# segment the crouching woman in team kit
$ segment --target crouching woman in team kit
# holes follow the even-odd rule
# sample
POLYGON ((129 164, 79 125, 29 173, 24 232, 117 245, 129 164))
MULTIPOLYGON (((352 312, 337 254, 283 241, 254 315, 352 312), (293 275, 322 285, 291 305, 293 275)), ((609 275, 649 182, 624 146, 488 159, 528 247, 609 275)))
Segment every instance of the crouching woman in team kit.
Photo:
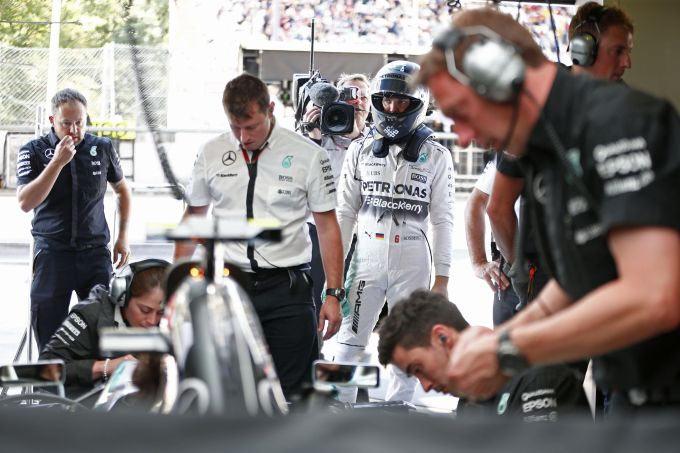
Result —
POLYGON ((95 286, 87 299, 75 306, 41 352, 39 359, 60 359, 65 361, 67 394, 76 395, 86 392, 99 380, 107 381, 120 363, 126 360, 135 360, 134 356, 128 355, 112 358, 106 358, 99 352, 99 329, 106 327, 119 327, 123 326, 148 328, 158 326, 163 312, 164 292, 162 286, 169 263, 158 259, 149 259, 128 264, 112 278, 110 291, 103 285, 95 286))

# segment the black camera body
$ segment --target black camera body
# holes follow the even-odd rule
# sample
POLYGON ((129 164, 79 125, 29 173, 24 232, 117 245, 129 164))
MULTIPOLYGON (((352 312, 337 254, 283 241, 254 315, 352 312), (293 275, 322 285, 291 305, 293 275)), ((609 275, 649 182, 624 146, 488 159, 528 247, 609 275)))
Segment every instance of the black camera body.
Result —
POLYGON ((308 133, 318 127, 323 135, 338 135, 352 133, 354 126, 354 107, 346 102, 346 100, 356 99, 358 95, 356 87, 346 87, 341 92, 316 71, 310 76, 306 74, 294 74, 293 91, 294 98, 296 127, 308 133), (321 108, 321 113, 318 121, 311 123, 307 123, 303 121, 305 111, 310 103, 321 108))

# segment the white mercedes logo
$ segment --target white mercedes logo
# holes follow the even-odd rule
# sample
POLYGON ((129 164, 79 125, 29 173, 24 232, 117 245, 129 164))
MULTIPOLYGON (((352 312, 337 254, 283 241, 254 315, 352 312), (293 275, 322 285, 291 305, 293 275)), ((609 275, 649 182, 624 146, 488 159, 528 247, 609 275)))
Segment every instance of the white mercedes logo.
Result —
POLYGON ((236 160, 236 153, 233 151, 227 151, 222 157, 222 162, 225 166, 229 166, 233 164, 236 160))
POLYGON ((46 149, 44 154, 47 159, 52 159, 54 156, 54 149, 50 148, 48 149, 46 149))

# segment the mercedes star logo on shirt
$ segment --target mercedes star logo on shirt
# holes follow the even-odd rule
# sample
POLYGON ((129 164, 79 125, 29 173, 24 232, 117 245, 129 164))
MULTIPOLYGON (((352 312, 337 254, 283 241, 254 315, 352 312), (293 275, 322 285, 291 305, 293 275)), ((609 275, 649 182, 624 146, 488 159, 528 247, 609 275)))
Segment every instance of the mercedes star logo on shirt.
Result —
POLYGON ((48 149, 46 149, 44 154, 47 159, 52 159, 54 156, 54 149, 50 148, 48 149))
POLYGON ((236 153, 233 151, 227 151, 222 157, 222 162, 225 166, 229 166, 233 164, 236 160, 236 153))

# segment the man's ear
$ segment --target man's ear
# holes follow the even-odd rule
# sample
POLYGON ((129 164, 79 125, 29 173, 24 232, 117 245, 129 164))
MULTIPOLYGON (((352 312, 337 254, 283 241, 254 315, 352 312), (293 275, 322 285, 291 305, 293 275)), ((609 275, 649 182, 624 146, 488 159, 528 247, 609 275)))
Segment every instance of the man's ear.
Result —
POLYGON ((270 101, 270 103, 268 107, 268 114, 271 116, 269 117, 273 117, 274 113, 274 111, 275 103, 272 101, 270 101))
POLYGON ((435 324, 431 330, 431 346, 443 346, 449 349, 453 346, 453 342, 455 341, 455 332, 449 327, 445 325, 441 324, 435 324))

